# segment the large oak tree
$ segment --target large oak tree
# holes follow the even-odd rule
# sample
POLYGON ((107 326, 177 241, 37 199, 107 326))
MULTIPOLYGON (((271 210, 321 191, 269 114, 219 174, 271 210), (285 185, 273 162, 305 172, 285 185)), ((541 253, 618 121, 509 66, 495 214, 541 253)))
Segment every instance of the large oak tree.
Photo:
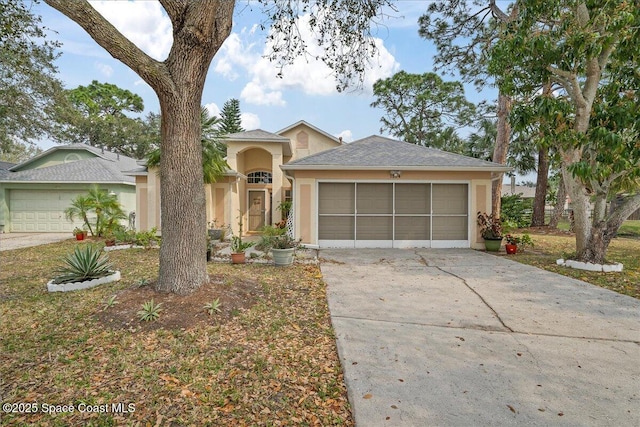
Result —
MULTIPOLYGON (((102 47, 133 70, 154 89, 159 99, 162 121, 161 160, 160 164, 162 236, 157 290, 184 293, 193 291, 208 280, 205 255, 206 239, 205 197, 203 180, 200 108, 202 93, 210 63, 231 31, 235 1, 227 0, 159 0, 171 21, 173 29, 173 43, 167 58, 163 61, 154 60, 123 35, 85 0, 44 0, 50 5, 77 23, 102 47)), ((324 62, 337 71, 339 88, 351 83, 365 71, 367 61, 375 55, 375 43, 370 36, 371 21, 382 15, 390 0, 304 0, 293 2, 282 0, 261 0, 266 17, 264 25, 271 25, 270 42, 273 49, 273 58, 283 67, 305 53, 307 44, 298 30, 298 17, 302 14, 310 14, 309 22, 319 43, 326 46, 324 62)))

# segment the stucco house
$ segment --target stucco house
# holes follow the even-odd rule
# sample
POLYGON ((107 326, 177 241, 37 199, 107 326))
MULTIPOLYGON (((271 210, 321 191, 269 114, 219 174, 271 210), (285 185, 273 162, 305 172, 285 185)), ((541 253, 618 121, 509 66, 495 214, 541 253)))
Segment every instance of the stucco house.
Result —
MULTIPOLYGON (((263 225, 281 221, 280 203, 290 199, 293 203, 290 224, 294 236, 310 247, 484 247, 476 225, 476 212, 491 209, 491 181, 511 168, 502 165, 378 136, 372 136, 347 144, 305 121, 300 121, 275 133, 255 130, 232 134, 227 139, 229 172, 218 182, 205 186, 207 201, 207 219, 230 225, 234 233, 238 233, 238 221, 242 218, 245 233, 258 232, 263 225)), ((136 179, 137 225, 140 229, 161 228, 160 216, 159 175, 154 171, 142 167, 134 174, 136 179)))
POLYGON ((134 177, 123 173, 137 167, 135 159, 83 144, 72 144, 56 146, 24 162, 10 167, 0 174, 0 229, 4 232, 71 232, 75 226, 82 226, 81 222, 72 223, 65 218, 64 211, 75 197, 86 193, 93 184, 111 193, 115 193, 127 214, 136 210, 136 193, 134 177))

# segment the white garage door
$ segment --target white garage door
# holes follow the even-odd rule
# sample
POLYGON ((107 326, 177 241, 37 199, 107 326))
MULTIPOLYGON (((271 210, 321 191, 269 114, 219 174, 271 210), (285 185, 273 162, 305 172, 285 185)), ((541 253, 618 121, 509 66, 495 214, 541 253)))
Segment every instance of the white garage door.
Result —
POLYGON ((469 202, 468 185, 464 183, 421 183, 319 182, 318 213, 318 226, 319 246, 326 247, 469 247, 469 202))
POLYGON ((66 219, 63 211, 70 206, 72 199, 73 199, 84 192, 64 191, 55 190, 49 191, 23 190, 10 190, 9 197, 9 206, 11 218, 11 232, 70 232, 77 226, 82 227, 82 221, 71 222, 66 219))

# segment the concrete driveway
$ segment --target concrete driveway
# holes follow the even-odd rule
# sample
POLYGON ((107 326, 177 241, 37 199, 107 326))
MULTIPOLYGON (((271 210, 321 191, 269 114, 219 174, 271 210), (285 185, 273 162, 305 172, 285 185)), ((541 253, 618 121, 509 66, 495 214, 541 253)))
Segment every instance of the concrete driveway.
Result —
POLYGON ((500 425, 640 426, 640 301, 576 280, 473 250, 376 250, 321 250, 321 271, 328 286, 328 301, 350 400, 358 426, 494 426, 500 425))
POLYGON ((65 233, 0 233, 0 251, 10 250, 41 245, 74 238, 69 231, 65 233))

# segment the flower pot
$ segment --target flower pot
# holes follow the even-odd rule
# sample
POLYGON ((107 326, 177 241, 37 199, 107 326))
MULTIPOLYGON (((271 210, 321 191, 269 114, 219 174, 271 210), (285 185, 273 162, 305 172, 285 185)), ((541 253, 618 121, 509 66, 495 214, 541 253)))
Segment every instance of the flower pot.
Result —
POLYGON ((246 256, 244 252, 239 252, 241 253, 231 253, 231 259, 233 264, 244 264, 246 260, 246 256))
POLYGON ((506 253, 509 254, 516 254, 517 252, 517 245, 513 244, 507 244, 505 245, 506 253))
POLYGON ((84 240, 85 236, 84 233, 79 233, 75 235, 77 241, 81 241, 84 240))
POLYGON ((116 240, 114 239, 106 239, 105 242, 105 246, 109 247, 114 246, 115 246, 116 240))
POLYGON ((500 248, 502 242, 502 238, 498 239, 485 239, 485 246, 487 251, 497 252, 501 249, 500 248))
POLYGON ((277 249, 271 249, 273 256, 275 266, 287 266, 293 264, 294 254, 295 248, 277 249))

